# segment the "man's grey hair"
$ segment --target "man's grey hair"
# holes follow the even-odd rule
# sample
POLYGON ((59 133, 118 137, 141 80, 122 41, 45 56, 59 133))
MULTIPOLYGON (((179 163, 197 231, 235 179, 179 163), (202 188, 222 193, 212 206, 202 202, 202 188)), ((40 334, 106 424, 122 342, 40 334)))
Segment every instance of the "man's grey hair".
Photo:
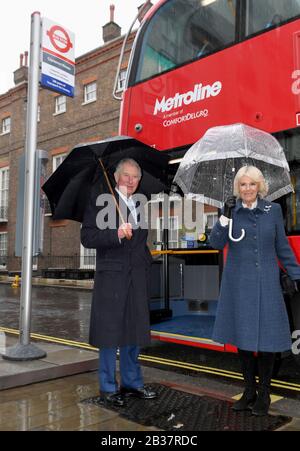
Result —
POLYGON ((130 158, 125 158, 121 160, 120 160, 117 166, 114 174, 117 175, 119 175, 122 171, 124 164, 129 164, 136 167, 138 169, 140 179, 142 176, 142 171, 140 166, 134 159, 130 158))

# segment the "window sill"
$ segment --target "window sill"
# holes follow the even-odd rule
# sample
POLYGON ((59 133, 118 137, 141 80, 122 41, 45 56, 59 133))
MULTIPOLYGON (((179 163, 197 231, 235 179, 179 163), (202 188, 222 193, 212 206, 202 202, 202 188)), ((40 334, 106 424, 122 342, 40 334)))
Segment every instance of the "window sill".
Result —
POLYGON ((88 105, 92 103, 94 103, 98 100, 97 99, 93 99, 93 100, 86 101, 81 104, 83 106, 88 105))
POLYGON ((7 132, 2 132, 0 135, 0 136, 4 136, 9 134, 12 132, 9 131, 5 131, 7 132))
POLYGON ((53 116, 56 116, 66 113, 66 110, 64 111, 53 113, 53 116))

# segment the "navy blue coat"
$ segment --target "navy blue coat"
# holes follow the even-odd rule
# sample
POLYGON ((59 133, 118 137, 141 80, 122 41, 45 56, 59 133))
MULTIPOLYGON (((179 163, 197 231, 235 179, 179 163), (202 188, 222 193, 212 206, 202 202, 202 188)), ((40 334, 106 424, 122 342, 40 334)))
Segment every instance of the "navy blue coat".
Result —
MULTIPOLYGON (((89 343, 97 347, 112 347, 132 345, 143 346, 150 344, 149 286, 152 257, 146 243, 148 231, 140 228, 133 231, 133 236, 131 240, 122 239, 120 243, 117 234, 117 229, 98 229, 96 222, 96 218, 101 208, 95 206, 95 199, 91 198, 86 209, 81 231, 81 241, 84 247, 96 249, 96 266, 91 313, 89 343)), ((119 220, 116 211, 113 211, 118 220, 117 228, 119 225, 119 220)))
POLYGON ((259 199, 257 207, 252 210, 243 207, 239 199, 233 211, 233 237, 240 237, 242 227, 246 233, 245 238, 239 242, 233 242, 228 237, 228 227, 222 227, 219 221, 215 224, 210 237, 211 246, 221 250, 228 242, 228 251, 227 260, 223 272, 217 314, 212 339, 217 342, 232 344, 243 350, 273 352, 282 352, 291 349, 291 336, 287 314, 280 283, 278 259, 293 280, 300 279, 300 267, 296 261, 285 234, 282 212, 280 205, 259 199))

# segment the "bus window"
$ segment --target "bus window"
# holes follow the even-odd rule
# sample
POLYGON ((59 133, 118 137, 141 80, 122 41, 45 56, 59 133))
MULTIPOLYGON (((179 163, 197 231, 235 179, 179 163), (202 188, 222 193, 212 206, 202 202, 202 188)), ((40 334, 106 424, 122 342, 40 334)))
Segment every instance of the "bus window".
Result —
POLYGON ((246 25, 245 36, 248 36, 258 32, 266 30, 272 27, 275 27, 294 17, 299 16, 300 12, 300 0, 247 0, 246 5, 246 25))
POLYGON ((175 0, 166 3, 161 7, 146 26, 145 34, 142 33, 143 44, 140 50, 140 55, 135 55, 135 60, 139 61, 134 79, 130 79, 130 84, 144 80, 173 68, 221 49, 235 42, 236 0, 175 0))
POLYGON ((286 232, 289 234, 299 234, 300 230, 300 134, 298 129, 281 133, 276 138, 278 139, 285 151, 288 162, 289 162, 291 178, 294 189, 294 193, 291 193, 284 197, 285 203, 280 202, 283 207, 286 225, 286 232))

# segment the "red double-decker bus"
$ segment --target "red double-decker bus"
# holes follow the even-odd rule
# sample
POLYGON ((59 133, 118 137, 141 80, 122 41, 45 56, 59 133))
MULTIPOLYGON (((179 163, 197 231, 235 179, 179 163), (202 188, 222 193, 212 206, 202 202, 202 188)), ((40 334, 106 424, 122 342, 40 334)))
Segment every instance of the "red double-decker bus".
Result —
MULTIPOLYGON (((295 192, 280 200, 285 216, 287 234, 298 261, 300 261, 300 0, 160 0, 148 12, 137 34, 132 52, 121 110, 120 134, 131 136, 162 151, 171 152, 175 160, 183 156, 184 152, 211 127, 240 122, 256 127, 271 133, 280 141, 288 159, 295 192)), ((169 219, 169 236, 167 242, 158 233, 154 251, 161 254, 162 266, 156 269, 157 275, 163 276, 164 286, 158 288, 153 297, 161 300, 159 289, 165 288, 162 308, 173 310, 172 320, 153 325, 152 335, 163 340, 177 341, 220 350, 232 349, 212 342, 210 338, 218 294, 220 257, 209 245, 209 231, 217 218, 217 212, 205 207, 207 241, 178 237, 175 212, 169 219)), ((291 329, 300 329, 300 303, 293 299, 290 304, 291 329)), ((176 164, 169 169, 175 172, 176 164)))

